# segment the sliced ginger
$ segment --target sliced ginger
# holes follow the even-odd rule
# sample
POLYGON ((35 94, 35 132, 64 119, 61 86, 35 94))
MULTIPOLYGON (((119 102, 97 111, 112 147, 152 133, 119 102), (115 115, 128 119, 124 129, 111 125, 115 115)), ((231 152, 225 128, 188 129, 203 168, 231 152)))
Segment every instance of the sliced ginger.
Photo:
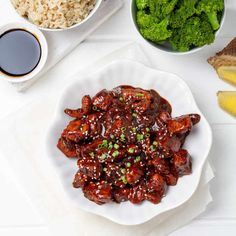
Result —
POLYGON ((236 66, 222 66, 218 68, 217 71, 218 74, 221 79, 234 85, 236 85, 236 66))
POLYGON ((236 91, 220 91, 217 93, 218 101, 218 102, 221 108, 230 114, 236 117, 236 91))

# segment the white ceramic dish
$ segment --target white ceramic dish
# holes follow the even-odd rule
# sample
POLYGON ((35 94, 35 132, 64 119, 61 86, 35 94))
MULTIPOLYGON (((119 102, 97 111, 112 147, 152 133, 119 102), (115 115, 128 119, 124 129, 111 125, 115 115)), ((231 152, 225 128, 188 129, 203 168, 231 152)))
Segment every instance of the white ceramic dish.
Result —
POLYGON ((0 71, 0 77, 10 82, 16 83, 20 83, 31 79, 35 77, 43 68, 47 60, 48 54, 48 45, 45 37, 42 32, 33 25, 27 23, 17 22, 13 22, 8 24, 7 24, 0 27, 0 35, 9 30, 16 29, 22 29, 27 31, 33 34, 38 40, 40 44, 41 48, 41 56, 40 60, 38 64, 33 71, 23 76, 16 77, 8 75, 0 71))
MULTIPOLYGON (((147 44, 152 46, 153 47, 170 54, 175 55, 185 55, 194 53, 199 51, 208 46, 209 45, 205 45, 201 47, 197 47, 192 49, 191 50, 186 52, 182 52, 174 51, 169 44, 167 44, 159 45, 148 40, 143 37, 140 32, 136 22, 137 7, 136 6, 136 0, 131 0, 130 3, 130 10, 131 20, 136 30, 137 35, 147 44)), ((224 0, 225 6, 222 16, 221 22, 220 24, 220 28, 215 32, 215 36, 217 37, 222 29, 225 21, 226 15, 226 11, 227 9, 226 4, 226 0, 224 0)))
POLYGON ((55 112, 55 116, 48 131, 46 142, 46 150, 47 154, 57 169, 59 175, 62 183, 69 197, 68 204, 73 204, 73 207, 82 209, 89 212, 105 217, 117 223, 125 225, 135 225, 143 223, 165 212, 175 208, 181 205, 191 198, 197 188, 201 175, 202 169, 206 160, 212 144, 212 135, 210 127, 207 121, 197 106, 192 95, 190 90, 183 80, 176 75, 165 72, 154 70, 136 62, 126 60, 122 60, 110 64, 97 72, 75 81, 65 88, 61 96, 55 112), (134 205, 130 202, 126 202, 119 204, 111 203, 100 206, 90 201, 84 197, 81 189, 76 189, 72 187, 72 183, 74 175, 77 171, 76 160, 68 159, 57 149, 56 145, 59 137, 62 131, 70 119, 63 111, 66 108, 78 108, 81 104, 81 99, 83 95, 88 94, 92 96, 102 89, 111 89, 119 85, 130 85, 147 89, 155 89, 165 98, 169 101, 173 109, 173 116, 183 115, 189 113, 197 113, 201 115, 201 122, 195 127, 193 131, 187 139, 185 146, 190 153, 193 159, 193 174, 180 178, 177 185, 173 187, 169 187, 167 194, 162 200, 160 204, 156 205, 146 201, 139 205, 134 205))
MULTIPOLYGON (((85 19, 78 23, 73 25, 70 27, 63 29, 53 29, 40 27, 34 24, 25 17, 19 16, 22 18, 28 23, 33 25, 37 27, 42 30, 52 32, 57 32, 64 31, 68 30, 73 29, 82 25, 90 19, 95 13, 99 8, 103 0, 96 0, 96 1, 95 5, 93 9, 85 19)), ((14 6, 11 4, 13 9, 15 10, 14 6)))

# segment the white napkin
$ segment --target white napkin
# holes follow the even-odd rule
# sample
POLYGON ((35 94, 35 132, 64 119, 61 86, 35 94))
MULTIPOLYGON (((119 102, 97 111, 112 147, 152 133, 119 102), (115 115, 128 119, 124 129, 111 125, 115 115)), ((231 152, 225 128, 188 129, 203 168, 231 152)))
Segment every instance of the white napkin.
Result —
MULTIPOLYGON (((183 205, 159 216, 146 223, 136 226, 121 226, 106 219, 71 207, 68 197, 60 183, 56 172, 49 159, 44 152, 44 141, 48 125, 52 118, 56 100, 54 95, 53 97, 44 98, 27 105, 16 112, 0 121, 0 128, 1 132, 0 141, 1 146, 0 150, 5 158, 5 160, 1 162, 2 168, 10 168, 9 176, 14 176, 15 183, 23 189, 31 202, 40 213, 51 231, 52 235, 59 236, 69 235, 71 236, 98 235, 107 236, 105 235, 140 236, 153 235, 158 236, 167 234, 189 222, 200 214, 205 211, 208 203, 212 201, 211 195, 209 189, 209 182, 214 176, 213 172, 208 162, 206 163, 199 186, 192 198, 183 205)), ((96 69, 110 61, 121 58, 130 59, 134 59, 147 65, 150 64, 140 48, 137 44, 131 44, 105 57, 90 67, 96 69)), ((76 76, 78 80, 83 73, 79 72, 76 76)))
MULTIPOLYGON (((49 52, 47 62, 45 66, 41 72, 37 76, 30 80, 25 82, 19 83, 11 83, 16 87, 17 91, 22 92, 28 89, 32 85, 46 72, 50 69, 63 58, 69 53, 79 44, 84 40, 101 25, 107 20, 121 8, 124 2, 123 0, 103 0, 102 4, 92 18, 91 18, 84 24, 77 28, 65 31, 59 32, 43 32, 47 40, 48 44, 49 52)), ((10 2, 10 0, 0 0, 0 26, 10 22, 17 21, 24 21, 16 12, 10 2)))

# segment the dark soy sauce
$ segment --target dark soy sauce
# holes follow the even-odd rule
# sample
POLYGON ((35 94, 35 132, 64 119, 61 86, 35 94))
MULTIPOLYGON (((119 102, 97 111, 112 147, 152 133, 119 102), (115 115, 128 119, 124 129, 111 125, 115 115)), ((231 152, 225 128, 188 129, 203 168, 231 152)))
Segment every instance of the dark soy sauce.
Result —
POLYGON ((8 75, 13 76, 22 76, 28 74, 35 69, 39 62, 41 57, 41 47, 39 42, 37 38, 31 33, 25 30, 21 29, 13 29, 3 33, 0 37, 0 71, 8 75))

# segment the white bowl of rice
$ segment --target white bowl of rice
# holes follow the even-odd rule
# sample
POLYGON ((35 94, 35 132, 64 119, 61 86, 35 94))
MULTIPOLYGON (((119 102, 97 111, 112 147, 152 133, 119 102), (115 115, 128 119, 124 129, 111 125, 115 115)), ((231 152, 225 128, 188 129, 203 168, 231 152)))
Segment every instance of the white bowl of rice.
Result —
POLYGON ((98 9, 103 0, 10 0, 13 6, 20 16, 21 16, 29 22, 35 25, 39 28, 43 30, 50 31, 60 31, 74 28, 79 26, 86 22, 98 9))

